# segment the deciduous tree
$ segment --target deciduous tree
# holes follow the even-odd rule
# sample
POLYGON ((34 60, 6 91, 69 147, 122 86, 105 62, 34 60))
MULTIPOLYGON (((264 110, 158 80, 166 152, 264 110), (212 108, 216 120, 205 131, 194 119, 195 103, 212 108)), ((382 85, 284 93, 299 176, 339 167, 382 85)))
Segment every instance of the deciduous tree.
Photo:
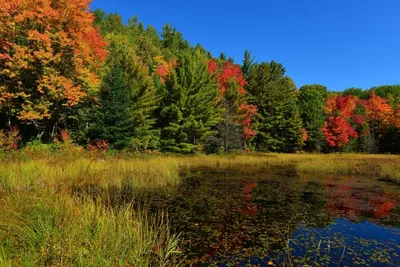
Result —
POLYGON ((61 0, 57 1, 45 0, 0 0, 0 108, 3 115, 20 122, 33 123, 43 132, 47 123, 65 123, 72 109, 84 101, 86 95, 97 90, 100 83, 95 71, 106 57, 105 42, 93 25, 94 17, 90 11, 89 0, 61 0))

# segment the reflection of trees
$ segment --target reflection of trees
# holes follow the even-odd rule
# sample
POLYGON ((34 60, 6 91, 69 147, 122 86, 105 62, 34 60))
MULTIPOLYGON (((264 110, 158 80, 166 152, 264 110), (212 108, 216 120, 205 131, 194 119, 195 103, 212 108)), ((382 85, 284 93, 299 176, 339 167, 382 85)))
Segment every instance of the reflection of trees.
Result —
POLYGON ((355 187, 352 183, 351 178, 347 178, 340 180, 340 184, 331 177, 326 177, 323 182, 328 205, 327 206, 331 216, 349 219, 353 221, 361 221, 366 219, 370 219, 376 223, 380 223, 384 220, 390 220, 391 211, 400 203, 396 199, 396 194, 385 192, 377 187, 367 190, 364 188, 355 187))
POLYGON ((190 178, 180 187, 180 193, 172 204, 170 214, 172 222, 175 226, 177 231, 182 231, 185 242, 184 247, 188 252, 196 253, 196 257, 218 258, 226 260, 236 256, 241 258, 249 256, 256 257, 265 256, 266 252, 273 250, 282 250, 286 237, 291 235, 297 228, 300 222, 310 225, 326 225, 330 223, 326 210, 322 186, 303 184, 295 177, 282 177, 282 179, 262 180, 253 175, 249 181, 246 177, 222 177, 218 174, 207 174, 208 177, 190 178))
POLYGON ((184 180, 177 194, 170 196, 169 210, 170 220, 175 230, 182 233, 182 247, 186 255, 194 261, 215 262, 233 262, 251 258, 252 259, 276 258, 283 253, 287 240, 294 237, 294 233, 300 233, 314 227, 321 229, 331 225, 336 218, 346 218, 354 220, 362 220, 368 218, 375 220, 387 220, 393 217, 393 210, 400 205, 395 199, 398 194, 384 191, 370 185, 366 187, 353 183, 351 179, 321 179, 321 177, 301 176, 280 176, 270 177, 274 174, 259 174, 223 173, 213 172, 200 174, 184 180))

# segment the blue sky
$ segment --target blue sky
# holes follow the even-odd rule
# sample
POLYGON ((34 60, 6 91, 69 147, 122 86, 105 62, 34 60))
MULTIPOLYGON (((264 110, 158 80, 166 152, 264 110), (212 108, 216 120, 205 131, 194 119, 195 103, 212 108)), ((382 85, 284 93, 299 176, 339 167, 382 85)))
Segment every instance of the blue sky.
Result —
POLYGON ((199 43, 217 57, 223 51, 238 63, 242 61, 245 49, 249 50, 258 62, 274 60, 283 64, 287 68, 287 73, 299 87, 304 84, 320 83, 332 90, 343 90, 350 87, 358 87, 366 89, 376 85, 400 83, 400 0, 250 0, 246 1, 230 0, 205 0, 201 1, 181 0, 94 0, 91 8, 100 8, 110 13, 117 12, 126 20, 136 14, 145 25, 152 24, 159 32, 163 24, 168 23, 177 28, 192 45, 199 43))

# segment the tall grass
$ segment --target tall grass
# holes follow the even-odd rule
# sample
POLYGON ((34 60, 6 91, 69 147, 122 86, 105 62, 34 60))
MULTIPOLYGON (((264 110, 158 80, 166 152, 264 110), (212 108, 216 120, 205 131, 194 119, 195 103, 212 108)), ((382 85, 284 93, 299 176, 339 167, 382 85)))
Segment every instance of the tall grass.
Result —
POLYGON ((175 266, 179 264, 179 236, 171 233, 166 215, 160 214, 148 214, 144 206, 133 205, 137 194, 163 191, 172 188, 179 183, 179 167, 174 159, 159 160, 155 158, 130 160, 111 157, 89 157, 83 154, 73 159, 59 155, 33 158, 19 157, 0 161, 0 266, 175 266))
POLYGON ((0 263, 6 265, 12 262, 14 265, 31 266, 168 266, 173 264, 179 253, 177 249, 179 237, 171 235, 165 217, 149 217, 145 211, 134 211, 131 207, 127 206, 118 210, 108 209, 101 204, 89 199, 81 200, 59 195, 47 196, 34 196, 25 195, 17 197, 13 195, 2 200, 3 212, 0 218, 1 225, 0 230, 2 238, 0 244, 0 263))

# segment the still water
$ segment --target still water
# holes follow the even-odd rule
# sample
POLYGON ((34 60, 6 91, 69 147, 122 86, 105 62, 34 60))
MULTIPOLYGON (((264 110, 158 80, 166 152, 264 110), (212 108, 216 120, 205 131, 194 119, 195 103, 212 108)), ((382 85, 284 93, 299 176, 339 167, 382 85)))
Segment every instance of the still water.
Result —
POLYGON ((274 169, 252 172, 203 169, 187 171, 182 174, 184 180, 176 192, 153 203, 154 207, 168 209, 171 226, 176 233, 181 233, 181 248, 186 256, 184 261, 187 265, 198 266, 357 266, 400 266, 400 186, 367 177, 362 177, 311 175, 299 175, 288 170, 274 169))

